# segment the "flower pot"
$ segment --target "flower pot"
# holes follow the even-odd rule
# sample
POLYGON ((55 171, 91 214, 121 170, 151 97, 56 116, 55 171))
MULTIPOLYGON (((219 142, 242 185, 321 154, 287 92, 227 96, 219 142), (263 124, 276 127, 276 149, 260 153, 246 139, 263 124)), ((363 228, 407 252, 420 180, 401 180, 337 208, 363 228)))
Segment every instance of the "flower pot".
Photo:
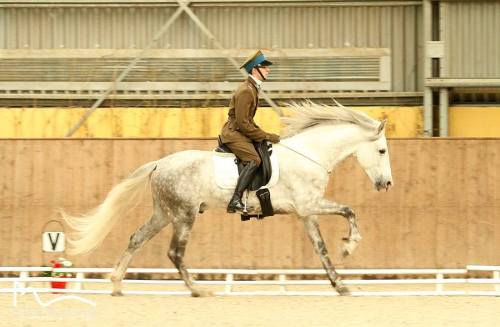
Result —
MULTIPOLYGON (((67 282, 59 281, 52 281, 51 284, 51 288, 56 289, 65 289, 67 284, 67 282)), ((54 292, 51 293, 58 294, 60 293, 54 292)))

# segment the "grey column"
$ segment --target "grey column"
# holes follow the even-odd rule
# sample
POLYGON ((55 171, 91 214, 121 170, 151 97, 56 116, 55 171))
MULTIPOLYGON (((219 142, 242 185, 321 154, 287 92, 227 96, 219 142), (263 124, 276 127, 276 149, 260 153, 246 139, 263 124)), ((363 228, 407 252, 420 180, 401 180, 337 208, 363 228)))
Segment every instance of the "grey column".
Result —
POLYGON ((449 96, 449 89, 444 87, 440 89, 440 96, 439 111, 440 119, 439 136, 446 137, 448 136, 448 125, 449 96))
MULTIPOLYGON (((427 79, 432 77, 432 60, 428 52, 428 42, 432 40, 432 5, 431 0, 424 0, 423 5, 423 25, 424 47, 424 78, 427 79)), ((432 87, 424 87, 424 120, 423 135, 428 137, 432 136, 433 124, 433 117, 432 110, 433 112, 432 87)))

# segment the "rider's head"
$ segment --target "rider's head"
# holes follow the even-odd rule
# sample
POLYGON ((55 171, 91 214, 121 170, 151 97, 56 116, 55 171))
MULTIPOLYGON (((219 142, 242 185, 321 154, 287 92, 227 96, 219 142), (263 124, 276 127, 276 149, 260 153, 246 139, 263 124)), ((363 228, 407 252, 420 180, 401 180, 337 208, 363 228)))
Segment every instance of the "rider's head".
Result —
POLYGON ((249 74, 262 81, 267 79, 267 77, 270 71, 270 65, 272 65, 271 61, 267 60, 263 53, 259 50, 248 58, 243 64, 240 68, 244 68, 248 74, 249 74))

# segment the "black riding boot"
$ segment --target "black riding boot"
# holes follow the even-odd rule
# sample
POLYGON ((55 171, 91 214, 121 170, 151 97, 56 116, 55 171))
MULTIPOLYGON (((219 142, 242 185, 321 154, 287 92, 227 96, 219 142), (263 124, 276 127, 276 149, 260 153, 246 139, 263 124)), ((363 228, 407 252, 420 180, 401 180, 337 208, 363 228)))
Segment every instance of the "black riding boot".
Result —
MULTIPOLYGON (((235 191, 228 205, 227 210, 228 213, 234 213, 238 211, 242 212, 246 206, 242 203, 242 199, 243 193, 252 180, 256 171, 258 167, 254 161, 249 161, 243 168, 239 176, 236 187, 235 191)), ((247 206, 247 210, 250 211, 254 209, 247 206)))

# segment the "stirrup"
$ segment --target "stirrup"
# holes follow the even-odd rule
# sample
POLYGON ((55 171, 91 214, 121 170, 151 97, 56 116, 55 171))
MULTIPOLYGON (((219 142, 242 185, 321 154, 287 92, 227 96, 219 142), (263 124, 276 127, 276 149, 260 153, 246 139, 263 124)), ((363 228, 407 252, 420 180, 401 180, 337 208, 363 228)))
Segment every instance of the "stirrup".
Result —
POLYGON ((245 215, 248 215, 248 212, 254 211, 255 208, 252 206, 247 205, 250 192, 248 189, 245 191, 246 193, 244 204, 244 209, 242 213, 245 215))
MULTIPOLYGON (((248 209, 247 204, 248 202, 249 192, 248 190, 244 191, 246 192, 245 200, 243 204, 244 204, 244 208, 242 212, 244 215, 248 214, 248 209)), ((252 208, 251 208, 252 210, 254 209, 252 208)))
POLYGON ((241 196, 239 199, 239 202, 237 206, 238 207, 232 207, 230 206, 232 202, 231 200, 226 210, 227 213, 234 213, 238 212, 246 215, 249 211, 253 211, 255 209, 252 207, 247 205, 249 193, 249 191, 245 191, 247 192, 244 202, 241 196))

